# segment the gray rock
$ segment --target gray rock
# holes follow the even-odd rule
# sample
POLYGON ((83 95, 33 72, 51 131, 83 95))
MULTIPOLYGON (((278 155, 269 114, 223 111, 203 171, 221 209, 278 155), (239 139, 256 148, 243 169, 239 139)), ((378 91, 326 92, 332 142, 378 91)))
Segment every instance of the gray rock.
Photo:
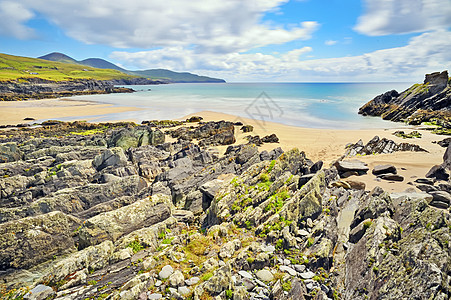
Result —
POLYGON ((163 295, 158 293, 152 293, 148 292, 147 295, 147 299, 150 300, 155 300, 162 299, 163 297, 163 295))
POLYGON ((359 173, 366 173, 369 169, 369 168, 366 163, 363 162, 358 160, 343 160, 339 161, 334 164, 337 169, 340 173, 351 172, 355 171, 359 173))
POLYGON ((39 284, 30 291, 23 297, 24 299, 37 300, 43 300, 54 295, 55 295, 55 293, 51 287, 40 284, 39 284))
POLYGON ((390 181, 397 181, 402 182, 404 179, 404 177, 398 174, 383 174, 379 176, 379 178, 390 181))
POLYGON ((299 274, 302 279, 310 279, 314 277, 315 275, 316 274, 310 271, 306 271, 308 272, 304 272, 299 274))
POLYGON ((182 287, 178 287, 178 293, 183 296, 187 295, 191 292, 189 288, 185 286, 180 286, 182 287))
POLYGON ((372 171, 372 174, 375 175, 387 174, 388 173, 397 174, 397 170, 395 166, 391 165, 378 165, 374 167, 372 171))
POLYGON ((295 270, 300 273, 304 272, 306 270, 306 266, 305 265, 301 265, 297 264, 295 265, 294 266, 295 270))
POLYGON ((285 272, 292 276, 296 276, 297 272, 293 269, 291 267, 285 266, 280 266, 279 269, 280 271, 285 272))
POLYGON ((451 201, 451 196, 448 192, 442 191, 436 191, 428 193, 433 196, 433 198, 431 202, 429 204, 434 207, 446 209, 449 208, 451 201))
POLYGON ((247 278, 243 278, 242 281, 243 285, 246 287, 247 291, 252 291, 255 287, 256 285, 251 279, 247 278))
POLYGON ((174 273, 174 269, 169 265, 165 265, 159 273, 159 277, 160 279, 164 279, 168 278, 174 273))
POLYGON ((10 143, 0 144, 0 163, 4 163, 8 162, 17 161, 21 159, 23 155, 23 154, 19 149, 16 142, 8 142, 10 143))
POLYGON ((197 284, 200 280, 200 278, 198 277, 192 277, 190 278, 186 280, 185 279, 185 284, 189 286, 197 284))
POLYGON ((184 276, 182 272, 178 270, 175 271, 170 275, 168 281, 171 286, 174 287, 182 286, 184 283, 184 276))
POLYGON ((256 277, 260 280, 265 282, 269 282, 273 280, 274 278, 273 274, 268 270, 267 269, 263 269, 258 271, 257 270, 256 277))
POLYGON ((193 212, 186 210, 174 210, 173 214, 172 212, 173 217, 177 219, 180 222, 191 224, 194 220, 194 216, 193 212))
POLYGON ((126 157, 123 149, 119 147, 114 147, 116 148, 111 148, 104 151, 99 155, 95 157, 92 163, 93 167, 99 171, 105 168, 112 166, 116 167, 125 166, 127 163, 127 157, 126 157))
POLYGON ((250 273, 246 271, 241 270, 239 271, 238 272, 238 273, 241 277, 251 279, 253 279, 252 273, 251 275, 250 273))

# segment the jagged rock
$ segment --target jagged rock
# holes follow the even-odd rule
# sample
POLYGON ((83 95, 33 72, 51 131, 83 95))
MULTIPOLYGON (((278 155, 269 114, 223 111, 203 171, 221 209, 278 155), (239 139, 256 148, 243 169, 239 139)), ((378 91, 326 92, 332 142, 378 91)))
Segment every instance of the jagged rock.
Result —
POLYGON ((447 181, 448 180, 450 176, 446 168, 441 165, 435 165, 429 170, 425 176, 427 178, 434 178, 438 180, 443 180, 447 181))
POLYGON ((261 139, 262 142, 265 143, 277 143, 279 142, 279 138, 274 134, 272 134, 267 136, 266 136, 261 139))
POLYGON ((365 145, 363 145, 363 141, 359 140, 356 144, 350 144, 346 146, 345 156, 368 155, 381 154, 394 153, 392 152, 403 151, 426 152, 428 151, 415 144, 406 143, 402 143, 398 144, 393 141, 386 138, 380 139, 377 135, 365 145))
POLYGON ((174 218, 181 222, 185 223, 190 224, 194 221, 194 216, 193 212, 185 210, 174 210, 172 214, 174 218))
POLYGON ((372 173, 374 175, 379 175, 388 173, 397 174, 397 170, 395 166, 391 165, 378 165, 373 168, 372 173))
POLYGON ((241 127, 240 130, 241 130, 245 133, 250 132, 252 132, 254 128, 252 125, 245 125, 241 127))
POLYGON ((19 149, 16 142, 8 142, 10 143, 0 144, 0 163, 4 163, 9 162, 20 160, 23 154, 22 153, 19 149))
POLYGON ((251 135, 244 137, 248 140, 248 144, 253 144, 257 146, 261 146, 263 143, 263 142, 260 137, 261 136, 255 135, 257 136, 249 136, 251 135))
POLYGON ((49 282, 55 284, 61 281, 69 275, 81 270, 99 270, 107 265, 114 249, 113 243, 110 241, 106 241, 96 246, 92 246, 75 253, 53 265, 49 271, 40 279, 40 282, 49 282))
POLYGON ((433 143, 436 143, 442 147, 447 148, 448 148, 448 147, 451 143, 451 138, 446 138, 441 141, 437 142, 434 141, 433 143))
POLYGON ((0 224, 0 270, 4 270, 10 268, 28 268, 56 256, 69 253, 76 250, 74 241, 72 237, 72 231, 82 223, 79 219, 60 212, 50 212, 50 213, 38 216, 25 218, 18 221, 9 222, 0 224))
POLYGON ((113 134, 108 142, 109 147, 120 147, 126 150, 132 147, 136 147, 148 145, 156 145, 163 144, 165 140, 165 134, 158 129, 152 130, 149 128, 151 127, 142 126, 134 128, 124 128, 120 130, 113 134))
POLYGON ((380 116, 384 119, 398 122, 406 120, 411 124, 415 125, 433 118, 446 121, 450 115, 450 109, 451 89, 449 84, 447 71, 442 72, 438 72, 426 75, 423 84, 416 84, 411 87, 400 94, 395 91, 391 91, 377 97, 367 103, 359 109, 359 114, 375 116, 380 116))
POLYGON ((229 289, 233 289, 233 283, 231 277, 232 277, 230 267, 226 266, 224 266, 214 271, 214 275, 207 281, 204 287, 209 293, 213 295, 217 295, 224 291, 229 289))
POLYGON ((171 201, 168 196, 159 194, 136 202, 128 206, 123 207, 116 210, 98 215, 85 221, 79 231, 78 235, 80 248, 82 249, 88 246, 97 244, 107 239, 115 241, 122 236, 140 228, 160 222, 168 218, 171 214, 171 201))
POLYGON ((116 167, 125 166, 127 163, 127 158, 122 148, 118 147, 114 147, 116 148, 111 148, 106 150, 102 152, 102 154, 95 157, 92 163, 93 167, 97 169, 99 171, 103 169, 111 166, 116 167))

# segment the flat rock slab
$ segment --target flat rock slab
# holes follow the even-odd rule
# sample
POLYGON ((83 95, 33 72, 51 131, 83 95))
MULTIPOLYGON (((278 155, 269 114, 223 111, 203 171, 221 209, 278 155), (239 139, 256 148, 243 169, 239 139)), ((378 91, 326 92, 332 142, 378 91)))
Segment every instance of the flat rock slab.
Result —
POLYGON ((391 165, 378 165, 374 167, 372 171, 372 174, 375 175, 387 174, 388 173, 397 174, 397 170, 395 166, 391 165))
POLYGON ((446 209, 449 208, 451 201, 451 196, 448 192, 442 191, 434 191, 429 193, 433 198, 431 202, 429 204, 434 207, 446 209))
POLYGON ((402 182, 404 179, 404 177, 398 174, 383 174, 378 177, 380 178, 389 181, 395 181, 402 182))
POLYGON ((241 271, 238 272, 238 274, 244 278, 253 279, 252 273, 251 275, 249 272, 241 270, 241 271))
POLYGON ((358 160, 343 160, 335 163, 335 165, 339 172, 343 173, 347 172, 351 172, 355 171, 359 173, 366 173, 369 169, 369 168, 366 163, 363 162, 358 160))
POLYGON ((299 274, 302 279, 310 279, 314 277, 315 275, 316 274, 310 271, 306 271, 308 272, 304 272, 299 274))

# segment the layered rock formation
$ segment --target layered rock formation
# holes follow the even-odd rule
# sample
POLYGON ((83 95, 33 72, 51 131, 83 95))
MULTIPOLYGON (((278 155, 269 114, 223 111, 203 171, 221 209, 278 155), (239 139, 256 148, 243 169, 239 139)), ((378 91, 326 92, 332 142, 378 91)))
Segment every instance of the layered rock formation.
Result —
POLYGON ((143 78, 112 80, 108 81, 94 80, 77 80, 56 82, 37 78, 25 78, 27 79, 22 79, 3 82, 0 83, 0 101, 7 101, 33 99, 51 98, 87 94, 97 94, 116 93, 133 92, 132 89, 114 87, 115 85, 150 84, 155 84, 164 83, 166 82, 153 81, 143 78))
POLYGON ((448 128, 450 127, 451 113, 451 82, 449 79, 447 70, 426 75, 423 84, 416 84, 401 93, 394 90, 385 93, 376 97, 363 106, 359 110, 359 114, 373 116, 380 116, 384 119, 398 122, 405 121, 411 124, 420 124, 427 121, 435 121, 448 128))
MULTIPOLYGON (((321 161, 314 163, 298 148, 285 152, 278 148, 260 152, 254 144, 230 145, 223 154, 209 147, 231 141, 225 138, 237 128, 227 122, 188 124, 193 128, 172 130, 165 128, 169 124, 152 121, 152 125, 68 123, 54 122, 44 128, 11 130, 0 137, 0 243, 0 297, 10 299, 22 297, 29 299, 364 299, 448 299, 450 294, 449 226, 450 222, 450 182, 437 178, 420 180, 435 189, 426 193, 412 192, 389 194, 378 188, 371 191, 337 184, 343 171, 370 170, 365 165, 343 161, 330 168, 324 168, 321 161), (174 142, 165 142, 165 131, 179 138, 174 142)), ((449 172, 451 148, 447 150, 442 167, 449 172)), ((378 174, 394 170, 385 167, 375 170, 378 174)))

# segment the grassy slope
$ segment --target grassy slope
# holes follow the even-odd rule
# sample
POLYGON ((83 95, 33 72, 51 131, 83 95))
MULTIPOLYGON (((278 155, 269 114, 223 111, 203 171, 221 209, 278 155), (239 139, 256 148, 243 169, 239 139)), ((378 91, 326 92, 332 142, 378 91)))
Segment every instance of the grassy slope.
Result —
POLYGON ((56 81, 62 81, 78 79, 90 79, 105 80, 131 78, 135 78, 137 76, 131 76, 115 70, 107 69, 99 69, 77 64, 72 64, 56 62, 46 60, 9 55, 0 53, 0 81, 5 81, 20 78, 38 78, 56 81), (31 73, 39 73, 37 74, 29 74, 31 73))

